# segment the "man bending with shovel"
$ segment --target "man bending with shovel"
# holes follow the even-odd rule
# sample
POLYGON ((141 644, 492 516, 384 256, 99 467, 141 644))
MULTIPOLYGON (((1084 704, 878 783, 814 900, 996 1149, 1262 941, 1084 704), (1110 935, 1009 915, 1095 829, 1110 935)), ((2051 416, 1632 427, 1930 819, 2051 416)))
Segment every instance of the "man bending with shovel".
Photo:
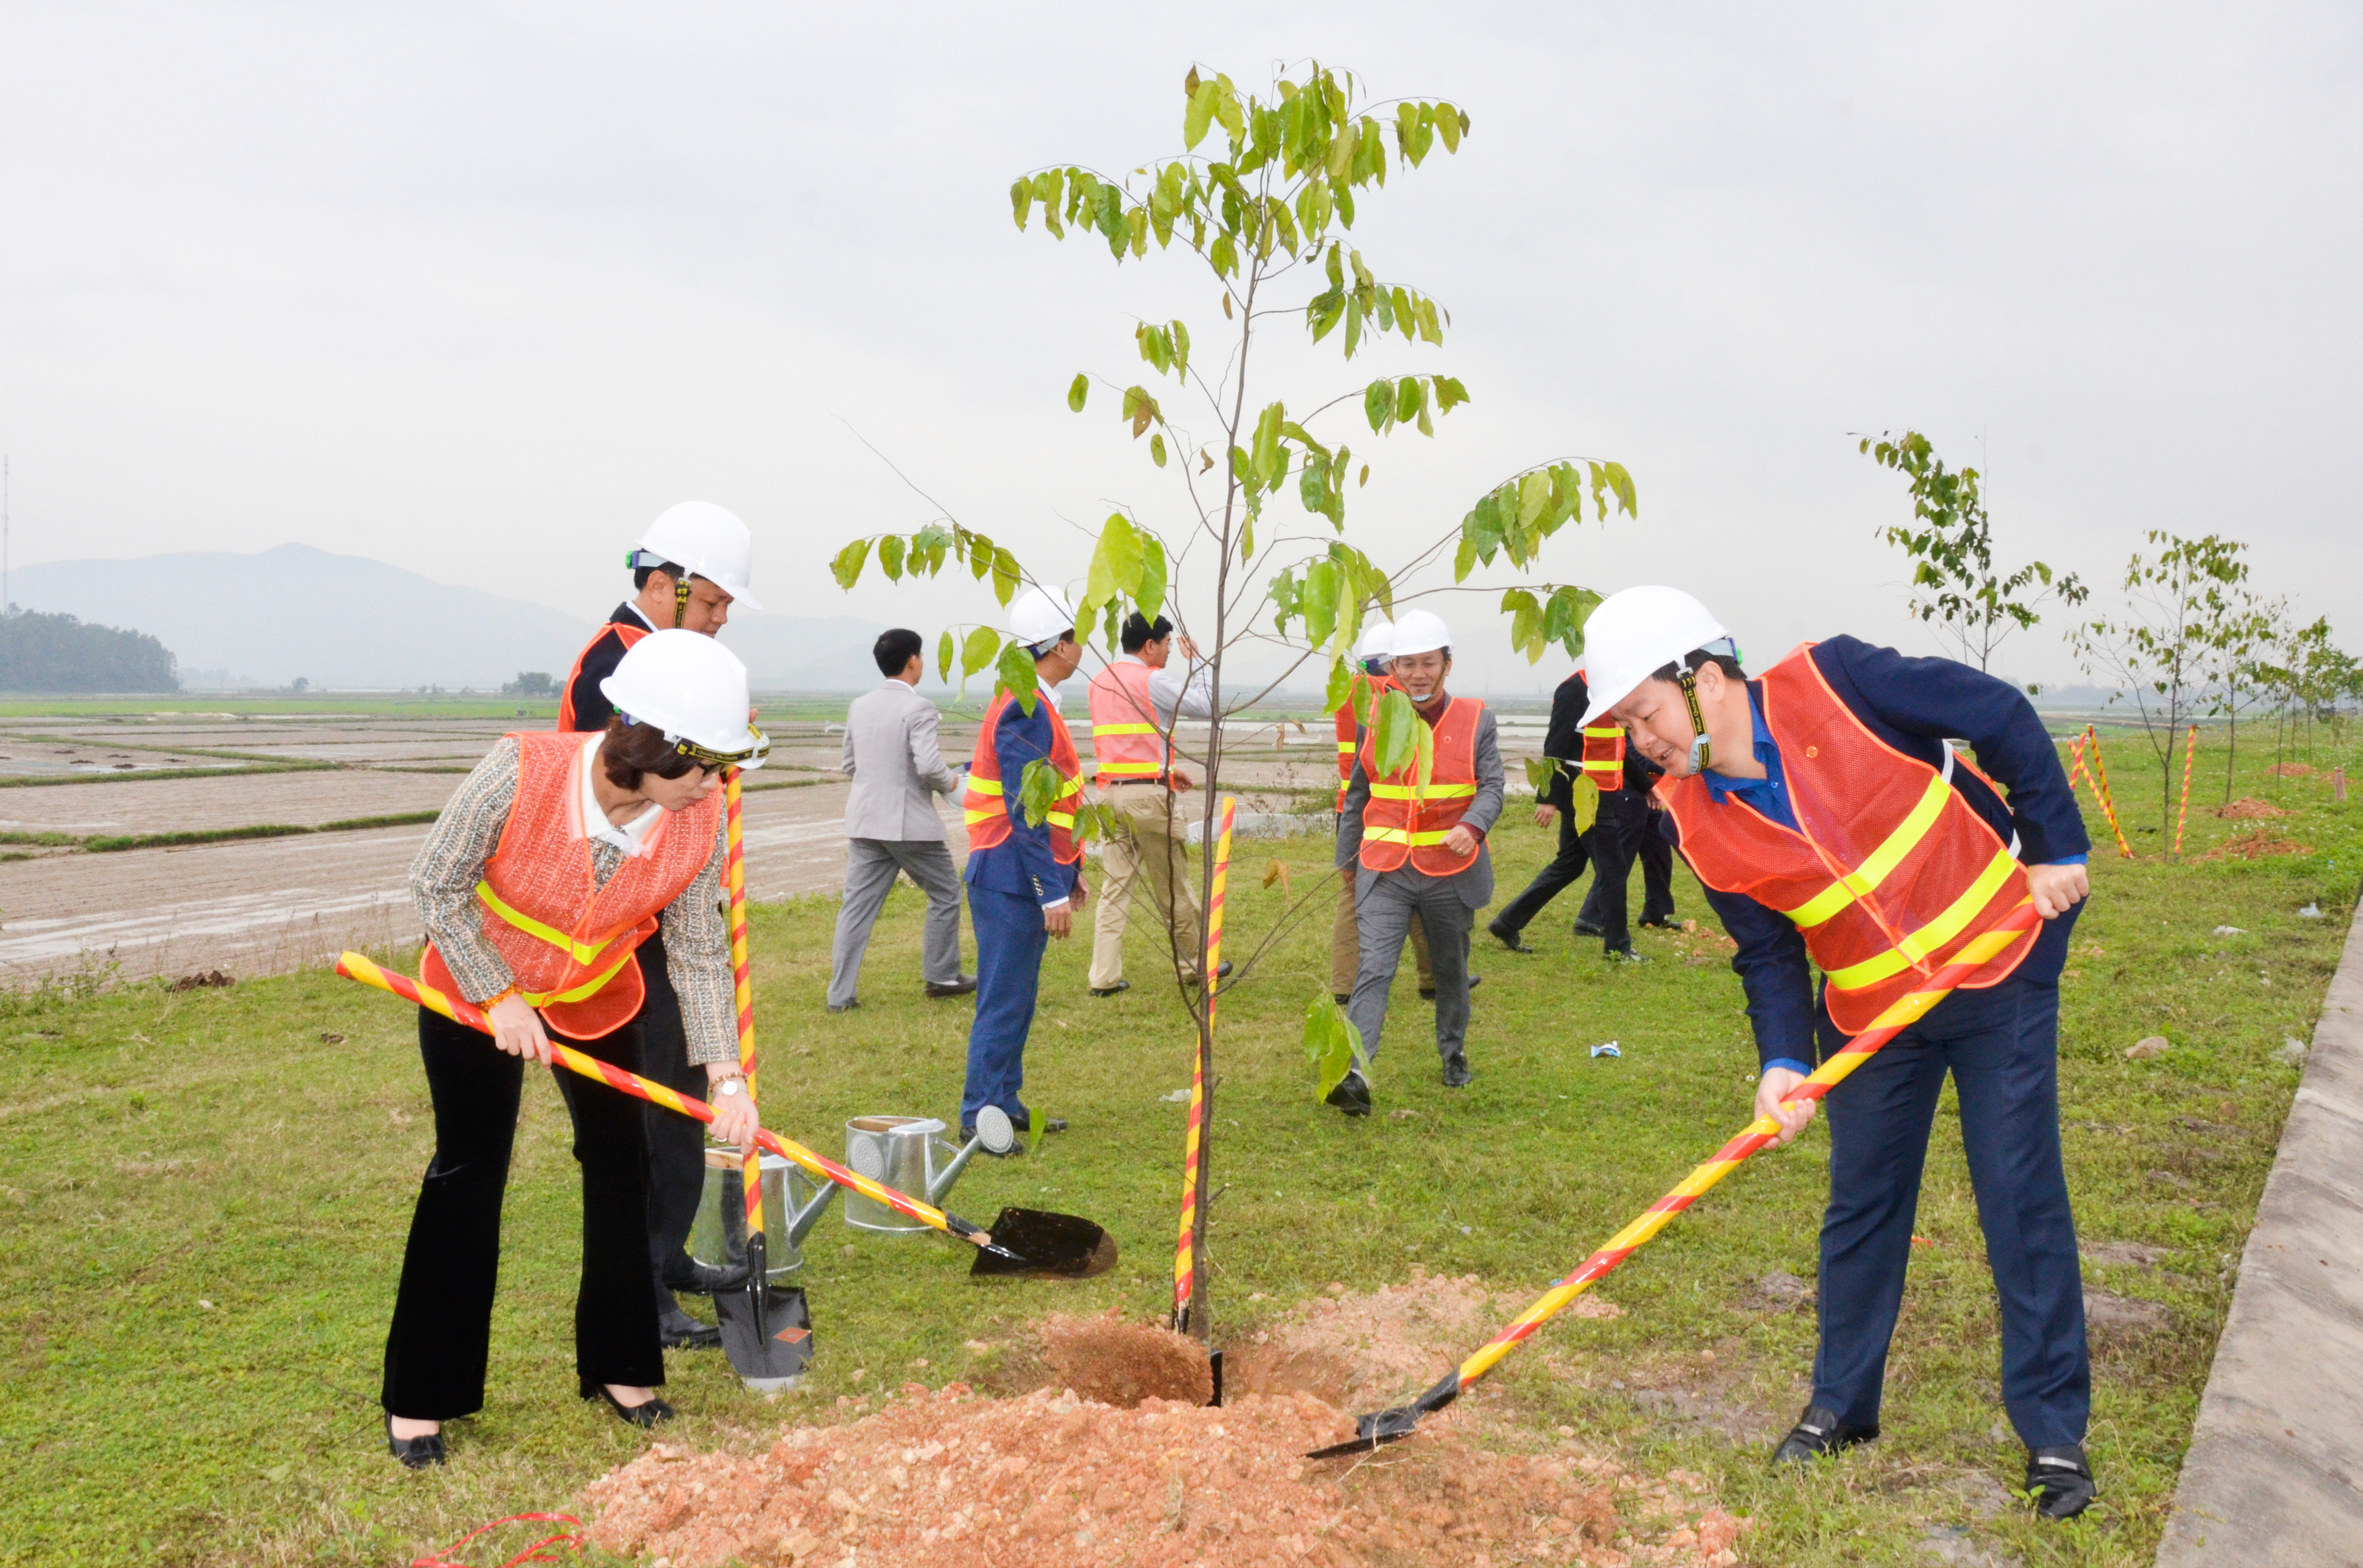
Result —
POLYGON ((1584 627, 1592 700, 1585 723, 1611 716, 1666 777, 1656 788, 1672 834, 1734 941, 1762 1068, 1755 1108, 1790 1142, 1813 1119, 1813 1100, 1783 1104, 1791 1088, 1940 969, 1987 955, 1972 975, 1828 1093, 1831 1191, 1821 1232, 1818 1349, 1810 1407, 1775 1452, 1775 1465, 1802 1465, 1878 1436, 1885 1360, 1901 1304, 1930 1124, 1948 1071, 1958 1090, 1963 1142, 2000 1302, 2002 1401, 2029 1453, 2026 1485, 2046 1517, 2070 1518, 2096 1496, 2084 1448, 2091 1389, 2076 1239, 2062 1164, 2057 1106, 2058 978, 2086 880, 2089 839, 2052 742, 2021 692, 1949 659, 1909 657, 1844 636, 1803 646, 1748 680, 1731 636, 1697 599, 1670 588, 1639 587, 1611 596, 1584 627), (2004 918, 2029 902, 2046 922, 2031 937, 2003 929, 2004 918), (1956 753, 1947 736, 1965 737, 1977 764, 1956 753), (1825 974, 1816 998, 1808 960, 1825 974))

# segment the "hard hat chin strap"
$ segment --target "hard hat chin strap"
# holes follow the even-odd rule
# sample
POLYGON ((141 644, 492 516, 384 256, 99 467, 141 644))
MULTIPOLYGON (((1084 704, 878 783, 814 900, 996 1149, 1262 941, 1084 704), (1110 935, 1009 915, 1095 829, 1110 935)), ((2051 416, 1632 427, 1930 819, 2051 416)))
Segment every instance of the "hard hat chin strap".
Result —
POLYGON ((1694 671, 1683 668, 1678 674, 1678 681, 1685 700, 1695 734, 1690 746, 1690 768, 1692 773, 1703 771, 1711 765, 1712 749, 1697 693, 1694 671))
POLYGON ((673 624, 677 630, 685 624, 685 614, 690 597, 689 577, 685 571, 675 578, 674 590, 675 614, 673 624))

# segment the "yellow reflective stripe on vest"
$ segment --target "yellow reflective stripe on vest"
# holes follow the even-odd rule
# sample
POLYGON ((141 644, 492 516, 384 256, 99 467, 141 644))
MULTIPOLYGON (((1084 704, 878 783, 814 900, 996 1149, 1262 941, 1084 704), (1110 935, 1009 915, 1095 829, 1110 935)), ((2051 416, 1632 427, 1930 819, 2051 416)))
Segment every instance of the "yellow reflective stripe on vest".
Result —
POLYGON ((1158 734, 1162 733, 1156 724, 1142 723, 1095 723, 1088 726, 1088 733, 1093 735, 1158 734))
POLYGON ((1894 832, 1871 853, 1854 872, 1834 883, 1803 905, 1783 912, 1800 928, 1810 928, 1825 922, 1858 899, 1875 890, 1932 829, 1939 819, 1951 787, 1942 775, 1933 776, 1923 796, 1894 832))
POLYGON ((1414 847, 1442 844, 1451 830, 1416 831, 1381 826, 1365 828, 1363 837, 1366 842, 1406 844, 1414 847))
POLYGON ((1358 742, 1354 740, 1339 740, 1337 744, 1337 748, 1339 755, 1348 756, 1354 754, 1358 747, 1358 742))
POLYGON ((620 958, 592 979, 567 990, 547 993, 518 992, 528 1004, 537 1008, 582 1000, 601 990, 636 955, 628 949, 620 958))
POLYGON ((488 881, 480 881, 476 889, 478 895, 491 910, 510 925, 562 951, 575 963, 587 966, 597 960, 613 940, 613 933, 606 939, 594 944, 582 943, 513 908, 498 896, 488 881))
POLYGON ((1842 990, 1860 989, 1880 982, 1921 962, 1960 933, 2008 880, 2017 863, 2006 848, 1996 856, 1969 889, 1933 922, 1908 934, 1897 946, 1862 962, 1826 975, 1830 986, 1842 990))
POLYGON ((998 797, 1003 794, 1003 787, 999 779, 988 779, 976 778, 971 774, 967 780, 965 788, 970 792, 998 797))
POLYGON ((1386 800, 1411 800, 1414 799, 1437 800, 1473 798, 1477 790, 1476 783, 1462 784, 1431 784, 1426 790, 1415 793, 1414 787, 1374 783, 1369 787, 1372 798, 1386 800))

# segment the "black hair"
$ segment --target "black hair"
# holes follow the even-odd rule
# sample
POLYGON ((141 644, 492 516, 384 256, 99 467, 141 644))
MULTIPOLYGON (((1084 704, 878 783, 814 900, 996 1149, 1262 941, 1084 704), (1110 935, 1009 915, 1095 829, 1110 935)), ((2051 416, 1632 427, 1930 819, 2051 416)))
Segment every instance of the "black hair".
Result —
POLYGON ((1172 632, 1172 622, 1160 614, 1152 624, 1137 612, 1129 615, 1123 624, 1120 636, 1123 652, 1137 654, 1148 642, 1163 639, 1172 632))
POLYGON ((1071 625, 1054 637, 1026 646, 1028 656, 1037 661, 1048 657, 1061 644, 1075 639, 1075 629, 1071 625))
POLYGON ((904 628, 893 628, 881 635, 873 645, 873 657, 882 674, 890 678, 901 676, 912 657, 920 654, 924 646, 922 636, 915 631, 904 628))
POLYGON ((670 779, 682 778, 699 764, 666 740, 660 727, 644 723, 627 723, 622 713, 610 716, 600 756, 605 775, 616 787, 627 790, 638 790, 645 774, 670 779))
POLYGON ((633 569, 633 580, 636 590, 645 590, 651 574, 661 570, 677 583, 683 580, 685 574, 683 569, 668 561, 652 561, 636 565, 633 569))
POLYGON ((1692 673, 1709 663, 1715 665, 1727 678, 1744 682, 1747 679, 1738 659, 1729 655, 1711 652, 1702 649, 1692 649, 1678 663, 1670 663, 1653 672, 1652 679, 1670 683, 1677 683, 1685 669, 1692 673))

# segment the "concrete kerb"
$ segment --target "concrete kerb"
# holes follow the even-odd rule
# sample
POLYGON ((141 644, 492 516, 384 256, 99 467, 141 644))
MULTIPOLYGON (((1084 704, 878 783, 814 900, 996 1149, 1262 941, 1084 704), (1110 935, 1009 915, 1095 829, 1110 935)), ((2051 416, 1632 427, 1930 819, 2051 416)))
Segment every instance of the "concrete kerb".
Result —
POLYGON ((2159 1568, 2232 1568, 2363 1562, 2363 905, 2359 905, 2338 969, 2328 988, 2312 1050, 2260 1202, 2157 1559, 2159 1568))

